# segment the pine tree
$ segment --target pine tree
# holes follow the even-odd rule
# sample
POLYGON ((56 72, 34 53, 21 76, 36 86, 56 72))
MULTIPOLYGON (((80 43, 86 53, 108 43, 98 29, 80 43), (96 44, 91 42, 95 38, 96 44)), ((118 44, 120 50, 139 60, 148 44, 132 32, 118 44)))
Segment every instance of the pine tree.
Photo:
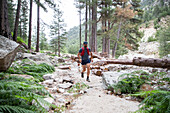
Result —
POLYGON ((18 0, 17 10, 16 14, 15 23, 14 31, 13 40, 16 41, 17 41, 18 29, 19 22, 20 12, 21 4, 21 0, 18 0))
POLYGON ((160 44, 159 51, 160 57, 166 56, 166 55, 170 54, 169 47, 170 49, 170 31, 169 33, 170 27, 169 27, 165 29, 160 33, 159 40, 160 44))
POLYGON ((39 34, 40 24, 40 20, 39 22, 40 18, 40 0, 38 0, 37 7, 37 39, 36 48, 36 52, 39 52, 39 34))
POLYGON ((51 36, 53 37, 51 41, 52 46, 54 49, 56 55, 58 51, 58 56, 60 56, 61 49, 65 46, 65 42, 66 38, 65 35, 66 37, 66 30, 64 29, 65 23, 64 25, 64 20, 62 18, 63 13, 64 12, 60 11, 59 6, 58 4, 57 8, 54 9, 54 14, 53 19, 54 17, 53 21, 54 20, 52 25, 50 26, 51 30, 51 36))
POLYGON ((92 10, 92 47, 91 48, 92 52, 97 52, 97 0, 92 0, 92 7, 93 5, 92 10))
POLYGON ((44 34, 45 29, 43 25, 41 25, 42 27, 41 26, 40 39, 40 50, 47 50, 48 49, 48 45, 47 40, 45 32, 44 34))
POLYGON ((20 19, 21 23, 20 21, 21 24, 20 24, 22 32, 20 33, 20 37, 22 37, 25 42, 27 39, 27 31, 28 17, 28 4, 27 0, 23 0, 21 3, 21 14, 20 19))
POLYGON ((33 2, 34 1, 30 0, 30 4, 29 15, 29 29, 28 42, 28 49, 31 49, 31 41, 32 27, 32 6, 33 2))
POLYGON ((80 42, 79 40, 80 46, 81 49, 81 45, 82 41, 81 43, 82 39, 81 33, 82 31, 82 23, 81 25, 82 21, 81 23, 82 17, 81 18, 82 13, 82 9, 85 7, 85 3, 84 5, 85 1, 83 0, 76 0, 75 3, 76 1, 75 5, 77 9, 78 7, 79 17, 79 22, 80 20, 79 29, 79 38, 80 42))
POLYGON ((8 16, 9 24, 12 32, 14 29, 14 21, 15 15, 14 17, 15 13, 15 5, 13 1, 14 0, 7 0, 8 5, 7 3, 8 9, 8 16))

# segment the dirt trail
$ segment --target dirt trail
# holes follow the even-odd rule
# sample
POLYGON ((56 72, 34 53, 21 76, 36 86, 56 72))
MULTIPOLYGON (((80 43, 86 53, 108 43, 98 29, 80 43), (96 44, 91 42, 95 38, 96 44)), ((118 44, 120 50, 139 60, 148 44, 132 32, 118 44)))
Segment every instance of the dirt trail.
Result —
POLYGON ((85 78, 81 78, 80 76, 80 72, 78 72, 78 70, 77 66, 74 66, 74 69, 72 66, 71 72, 74 73, 74 78, 76 78, 76 82, 83 82, 91 87, 87 90, 87 93, 79 97, 72 102, 76 104, 71 108, 72 109, 66 111, 66 113, 126 113, 136 111, 138 108, 139 102, 132 101, 124 99, 125 98, 120 98, 120 97, 109 94, 106 94, 106 89, 105 91, 102 87, 102 77, 94 76, 96 75, 91 74, 90 79, 91 82, 89 82, 85 81, 86 77, 86 72, 85 74, 85 78))

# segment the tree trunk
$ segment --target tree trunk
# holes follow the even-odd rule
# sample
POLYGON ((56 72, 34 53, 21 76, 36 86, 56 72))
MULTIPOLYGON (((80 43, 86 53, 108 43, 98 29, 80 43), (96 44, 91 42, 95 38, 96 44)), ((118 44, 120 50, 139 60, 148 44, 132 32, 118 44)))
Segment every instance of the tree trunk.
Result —
MULTIPOLYGON (((36 52, 39 52, 39 31, 40 25, 39 21, 40 15, 40 11, 39 4, 37 6, 37 41, 36 48, 36 52)), ((40 0, 38 0, 38 4, 39 2, 40 4, 40 0)))
POLYGON ((87 1, 87 0, 86 1, 86 6, 85 19, 85 41, 87 41, 87 25, 88 17, 87 19, 88 13, 88 9, 87 4, 88 6, 87 1))
POLYGON ((80 25, 80 29, 79 33, 80 45, 80 49, 81 47, 81 7, 79 13, 80 25))
MULTIPOLYGON (((60 28, 59 21, 59 17, 58 19, 58 55, 60 58, 60 28)), ((59 12, 58 11, 58 13, 59 13, 59 12)))
POLYGON ((130 65, 143 66, 148 67, 152 67, 165 68, 170 69, 170 60, 168 59, 163 59, 147 58, 142 58, 140 57, 136 58, 137 57, 133 58, 133 60, 118 59, 112 60, 103 61, 99 61, 91 63, 93 65, 97 65, 101 66, 111 64, 117 64, 130 65))
POLYGON ((0 0, 0 35, 1 35, 10 39, 12 39, 11 33, 8 20, 8 13, 7 0, 0 0))
POLYGON ((14 31, 13 40, 16 41, 17 41, 18 27, 20 14, 21 2, 21 0, 18 0, 17 10, 16 15, 15 24, 14 31))
POLYGON ((31 40, 32 26, 32 6, 33 2, 34 1, 30 0, 30 8, 29 21, 29 30, 28 43, 28 49, 31 49, 31 40))
MULTIPOLYGON (((105 31, 105 18, 104 20, 105 17, 103 11, 101 15, 102 15, 102 33, 106 32, 105 31)), ((102 53, 104 53, 106 49, 105 46, 106 44, 105 39, 105 35, 102 39, 102 53)), ((102 7, 104 8, 103 4, 102 7)))
POLYGON ((89 47, 92 48, 92 43, 91 30, 92 29, 91 22, 91 0, 89 0, 89 47))
POLYGON ((92 52, 97 52, 97 0, 92 0, 93 4, 92 11, 92 49, 91 47, 92 52))
POLYGON ((112 56, 114 59, 116 54, 117 44, 118 40, 119 40, 121 28, 122 22, 121 20, 123 19, 120 19, 119 27, 118 30, 117 35, 117 39, 114 46, 112 56))
MULTIPOLYGON (((108 35, 107 44, 107 48, 108 58, 110 55, 110 37, 108 35)), ((108 32, 110 29, 110 21, 108 19, 108 32)))
POLYGON ((20 35, 18 36, 22 37, 22 30, 21 25, 22 23, 20 18, 20 26, 19 24, 20 34, 19 32, 20 35))

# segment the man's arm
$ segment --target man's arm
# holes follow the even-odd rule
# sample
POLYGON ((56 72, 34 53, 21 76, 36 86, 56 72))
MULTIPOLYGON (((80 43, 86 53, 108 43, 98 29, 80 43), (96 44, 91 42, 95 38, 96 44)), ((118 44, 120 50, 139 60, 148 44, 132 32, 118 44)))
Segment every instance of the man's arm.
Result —
POLYGON ((92 63, 93 61, 93 57, 92 52, 90 52, 91 60, 92 63))
POLYGON ((77 57, 79 58, 79 62, 81 62, 80 55, 80 53, 78 51, 77 57))

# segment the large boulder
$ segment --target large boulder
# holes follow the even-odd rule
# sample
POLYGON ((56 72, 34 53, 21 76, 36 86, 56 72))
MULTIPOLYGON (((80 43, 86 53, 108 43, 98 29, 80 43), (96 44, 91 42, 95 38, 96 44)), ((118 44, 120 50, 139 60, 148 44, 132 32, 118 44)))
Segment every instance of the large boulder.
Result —
POLYGON ((119 80, 123 79, 124 78, 119 79, 120 75, 127 73, 133 72, 128 70, 127 71, 123 70, 123 71, 118 72, 114 71, 116 72, 113 71, 103 72, 102 80, 103 84, 103 87, 106 89, 110 86, 117 84, 119 80))
POLYGON ((52 65, 50 61, 50 59, 46 54, 42 53, 37 53, 34 55, 35 54, 25 53, 23 55, 23 59, 30 59, 34 61, 35 61, 36 64, 47 63, 45 64, 52 65))
POLYGON ((12 63, 14 59, 18 49, 20 45, 17 43, 5 37, 0 35, 0 71, 5 71, 9 68, 12 63))

